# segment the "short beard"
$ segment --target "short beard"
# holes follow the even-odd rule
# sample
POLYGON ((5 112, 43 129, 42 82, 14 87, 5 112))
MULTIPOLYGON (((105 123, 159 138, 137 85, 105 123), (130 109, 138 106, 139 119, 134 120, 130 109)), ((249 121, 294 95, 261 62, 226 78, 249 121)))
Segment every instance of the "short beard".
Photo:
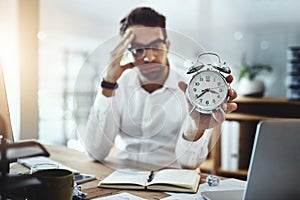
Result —
POLYGON ((162 64, 156 63, 146 63, 141 66, 141 68, 144 66, 151 65, 155 65, 153 66, 159 67, 159 70, 151 72, 146 72, 148 73, 143 72, 143 70, 139 69, 139 74, 140 72, 141 77, 147 81, 149 81, 155 83, 155 81, 160 79, 161 76, 163 76, 166 66, 167 68, 168 66, 162 64))

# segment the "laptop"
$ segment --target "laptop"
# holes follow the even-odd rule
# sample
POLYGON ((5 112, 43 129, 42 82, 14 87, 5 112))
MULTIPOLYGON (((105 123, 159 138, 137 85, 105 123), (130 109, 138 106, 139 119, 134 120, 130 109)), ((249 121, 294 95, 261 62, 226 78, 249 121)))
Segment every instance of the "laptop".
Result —
POLYGON ((249 176, 244 197, 245 200, 256 199, 300 199, 300 189, 299 185, 300 177, 300 119, 280 119, 276 120, 261 121, 258 126, 254 146, 254 151, 251 158, 249 176))
POLYGON ((300 189, 299 185, 300 177, 300 119, 272 119, 259 122, 256 133, 249 169, 247 182, 245 190, 215 191, 214 192, 210 191, 202 192, 201 194, 204 198, 212 200, 253 200, 268 199, 272 200, 291 199, 300 199, 300 189))

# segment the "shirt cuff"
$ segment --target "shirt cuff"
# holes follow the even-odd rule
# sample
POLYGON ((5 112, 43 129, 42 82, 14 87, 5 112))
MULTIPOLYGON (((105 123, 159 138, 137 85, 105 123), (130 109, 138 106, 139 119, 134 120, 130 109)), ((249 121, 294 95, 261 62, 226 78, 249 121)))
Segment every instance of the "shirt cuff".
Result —
POLYGON ((102 94, 102 92, 98 92, 98 93, 94 102, 93 107, 94 112, 96 115, 98 120, 101 119, 99 118, 107 115, 107 113, 108 109, 110 105, 112 97, 107 97, 102 94))
POLYGON ((212 129, 207 129, 199 140, 195 141, 189 141, 183 138, 183 131, 179 137, 178 142, 176 148, 176 154, 178 161, 181 165, 182 167, 191 168, 195 168, 199 166, 206 158, 208 154, 208 146, 210 141, 212 129))

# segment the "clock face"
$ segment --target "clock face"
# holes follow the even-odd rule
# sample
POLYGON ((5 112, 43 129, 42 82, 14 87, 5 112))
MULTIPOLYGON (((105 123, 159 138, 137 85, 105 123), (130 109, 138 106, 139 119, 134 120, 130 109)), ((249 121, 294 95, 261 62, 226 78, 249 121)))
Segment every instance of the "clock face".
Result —
POLYGON ((191 103, 199 112, 206 113, 210 113, 217 108, 223 103, 227 100, 227 95, 229 86, 223 75, 216 71, 206 70, 198 73, 194 75, 190 82, 188 86, 187 93, 189 99, 191 103))

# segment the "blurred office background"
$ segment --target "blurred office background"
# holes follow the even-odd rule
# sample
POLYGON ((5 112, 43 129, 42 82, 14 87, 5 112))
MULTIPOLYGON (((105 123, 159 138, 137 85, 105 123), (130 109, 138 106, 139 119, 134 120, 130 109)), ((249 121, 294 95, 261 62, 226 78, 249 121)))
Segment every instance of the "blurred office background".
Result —
MULTIPOLYGON (((261 63, 273 66, 272 74, 265 73, 261 75, 266 85, 265 97, 286 97, 285 79, 286 75, 286 53, 289 46, 300 45, 300 2, 295 0, 221 0, 191 0, 185 1, 163 0, 54 0, 0 0, 0 55, 4 71, 14 134, 16 139, 39 138, 43 143, 65 145, 71 139, 76 138, 76 123, 73 111, 74 105, 73 96, 76 79, 79 72, 90 54, 105 41, 118 37, 119 21, 134 8, 138 6, 150 6, 167 16, 167 28, 184 35, 202 46, 206 50, 216 52, 233 67, 234 76, 238 74, 243 54, 246 54, 248 63, 261 63)), ((82 105, 88 105, 79 111, 83 121, 88 113, 88 108, 93 98, 93 91, 84 91, 82 105)), ((90 61, 89 65, 95 65, 95 71, 90 71, 91 77, 90 82, 81 84, 94 84, 98 77, 97 62, 90 61)), ((237 87, 237 79, 232 86, 237 87)))

